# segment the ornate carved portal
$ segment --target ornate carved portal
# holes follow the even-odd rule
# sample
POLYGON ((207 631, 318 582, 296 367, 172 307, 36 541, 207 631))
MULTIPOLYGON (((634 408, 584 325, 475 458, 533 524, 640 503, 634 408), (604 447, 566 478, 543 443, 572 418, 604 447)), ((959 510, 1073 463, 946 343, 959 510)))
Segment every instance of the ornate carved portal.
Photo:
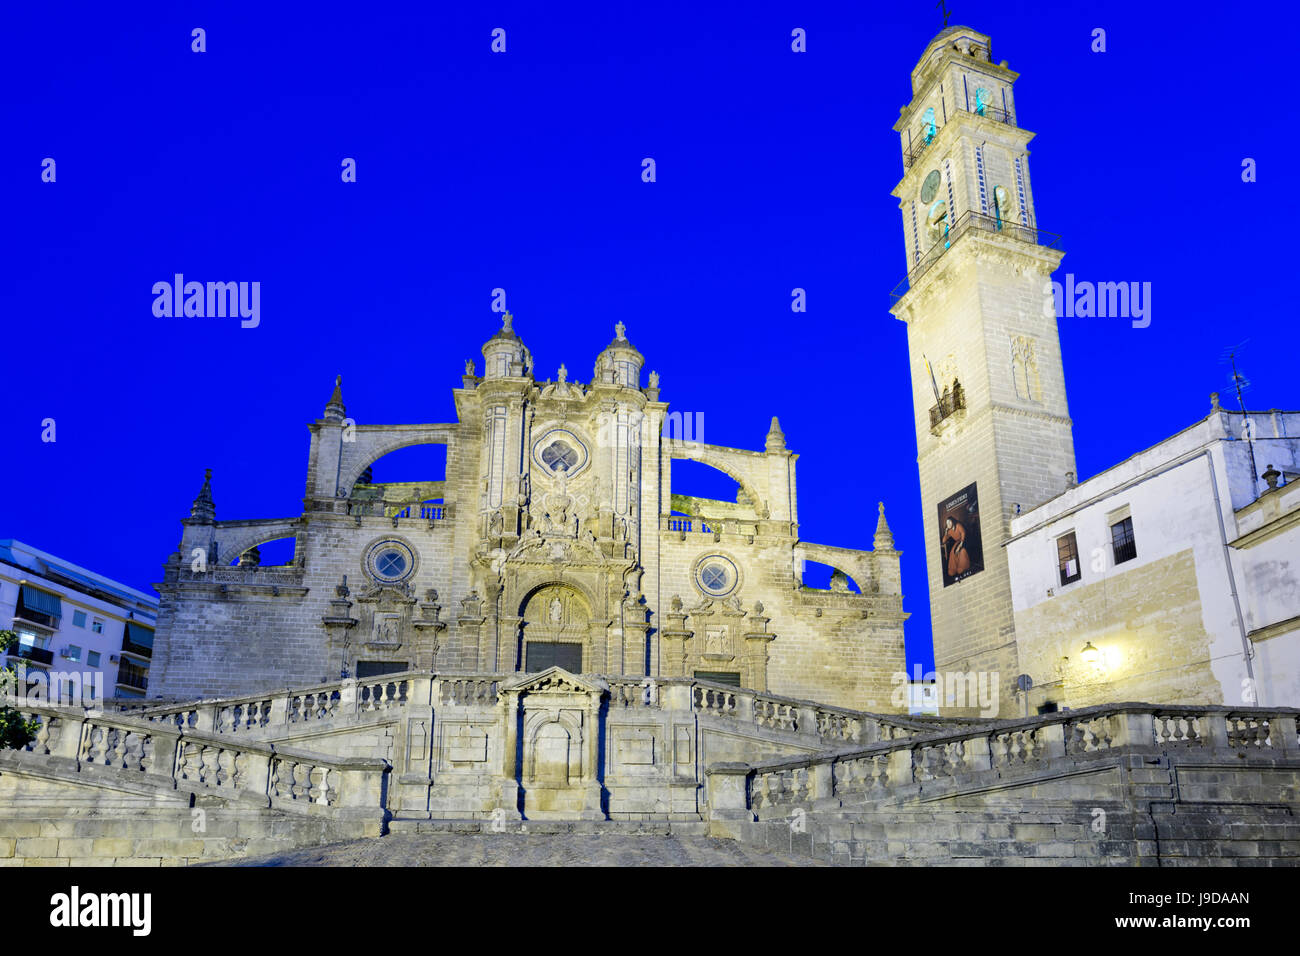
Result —
POLYGON ((765 616, 762 604, 756 602, 752 610, 746 613, 737 596, 728 601, 705 599, 695 607, 685 608, 679 596, 674 596, 665 619, 663 634, 663 672, 665 676, 691 676, 697 673, 733 673, 738 674, 741 686, 761 691, 767 689, 768 645, 775 637, 766 630, 770 619, 765 616))
POLYGON ((644 673, 646 628, 644 607, 624 607, 629 588, 635 591, 639 581, 635 561, 607 543, 604 548, 591 533, 544 533, 535 529, 524 534, 512 549, 482 552, 476 560, 473 571, 487 597, 482 606, 482 617, 460 624, 482 625, 472 638, 478 645, 477 660, 483 670, 535 672, 557 664, 574 673, 644 673))
POLYGON ((557 584, 541 588, 533 593, 523 608, 520 630, 522 669, 528 672, 538 672, 553 666, 560 666, 572 673, 582 673, 584 662, 591 656, 586 652, 591 630, 591 612, 581 594, 572 588, 557 584))

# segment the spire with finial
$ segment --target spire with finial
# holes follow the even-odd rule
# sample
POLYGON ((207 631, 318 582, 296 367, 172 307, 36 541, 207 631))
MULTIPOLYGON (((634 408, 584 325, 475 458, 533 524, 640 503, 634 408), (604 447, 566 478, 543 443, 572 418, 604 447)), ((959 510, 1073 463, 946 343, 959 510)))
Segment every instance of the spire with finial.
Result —
POLYGON ((782 452, 786 451, 785 436, 779 424, 778 417, 774 416, 771 421, 771 425, 766 437, 766 452, 782 452))
POLYGON ((885 507, 883 502, 878 502, 879 517, 873 541, 875 550, 894 550, 894 538, 885 517, 885 507))
POLYGON ((206 469, 204 481, 200 490, 192 505, 191 518, 195 520, 209 522, 215 520, 215 508, 211 491, 211 485, 212 469, 206 469))
POLYGON ((341 385, 342 375, 337 375, 334 390, 325 408, 324 415, 325 421, 334 422, 341 422, 347 416, 341 392, 341 385))

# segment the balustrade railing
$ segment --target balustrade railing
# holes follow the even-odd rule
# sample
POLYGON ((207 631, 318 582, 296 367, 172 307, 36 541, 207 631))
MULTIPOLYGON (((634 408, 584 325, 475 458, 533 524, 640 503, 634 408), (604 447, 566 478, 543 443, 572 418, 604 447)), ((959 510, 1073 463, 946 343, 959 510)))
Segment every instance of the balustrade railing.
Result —
MULTIPOLYGON (((345 720, 395 717, 410 704, 468 707, 496 707, 505 674, 441 674, 414 671, 377 677, 341 681, 297 690, 218 700, 157 702, 124 701, 113 710, 130 712, 148 722, 177 729, 232 735, 273 736, 287 728, 307 728, 345 720)), ((963 726, 961 721, 927 720, 859 712, 692 678, 660 678, 621 675, 608 677, 610 707, 659 709, 686 706, 702 716, 737 721, 740 726, 767 731, 803 734, 831 745, 862 745, 941 732, 963 726), (680 696, 669 696, 669 688, 680 688, 680 696)))
MULTIPOLYGON (((830 798, 870 800, 899 795, 942 782, 956 784, 961 777, 972 783, 979 772, 999 775, 1048 766, 1053 760, 1088 758, 1124 753, 1175 754, 1198 747, 1199 755, 1218 754, 1226 759, 1254 755, 1266 758, 1300 761, 1300 739, 1297 735, 1297 709, 1249 710, 1207 707, 1172 709, 1119 703, 1034 719, 1001 721, 902 740, 883 740, 868 747, 795 758, 769 760, 751 766, 747 806, 712 807, 727 811, 739 809, 757 812, 830 798)), ((745 765, 723 764, 705 773, 737 774, 745 765)), ((717 788, 709 782, 709 792, 742 793, 746 788, 717 788)))
MULTIPOLYGON (((311 804, 334 808, 358 808, 382 812, 383 775, 389 768, 386 760, 322 755, 234 736, 194 730, 181 721, 153 720, 83 709, 17 702, 18 712, 38 725, 36 735, 21 751, 53 759, 55 770, 61 764, 80 770, 144 775, 170 780, 172 785, 208 789, 223 794, 261 797, 273 808, 295 808, 311 804)), ((254 707, 222 708, 230 713, 227 728, 256 720, 264 702, 254 707)))

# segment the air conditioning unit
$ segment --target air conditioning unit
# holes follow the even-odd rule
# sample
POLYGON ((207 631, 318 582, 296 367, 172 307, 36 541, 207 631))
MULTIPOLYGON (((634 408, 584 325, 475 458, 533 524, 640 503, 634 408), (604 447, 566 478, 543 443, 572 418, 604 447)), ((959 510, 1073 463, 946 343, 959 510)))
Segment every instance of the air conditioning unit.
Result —
POLYGON ((109 656, 110 663, 118 664, 121 660, 120 655, 114 654, 109 656))

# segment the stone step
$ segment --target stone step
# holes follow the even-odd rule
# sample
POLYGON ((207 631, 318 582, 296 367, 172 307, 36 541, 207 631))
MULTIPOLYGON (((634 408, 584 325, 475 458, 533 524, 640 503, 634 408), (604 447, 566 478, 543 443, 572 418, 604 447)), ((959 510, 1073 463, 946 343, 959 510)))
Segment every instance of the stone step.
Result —
POLYGON ((505 821, 458 819, 416 819, 397 817, 388 823, 388 833, 523 834, 601 834, 627 836, 708 836, 709 825, 706 821, 648 820, 519 820, 505 821))

